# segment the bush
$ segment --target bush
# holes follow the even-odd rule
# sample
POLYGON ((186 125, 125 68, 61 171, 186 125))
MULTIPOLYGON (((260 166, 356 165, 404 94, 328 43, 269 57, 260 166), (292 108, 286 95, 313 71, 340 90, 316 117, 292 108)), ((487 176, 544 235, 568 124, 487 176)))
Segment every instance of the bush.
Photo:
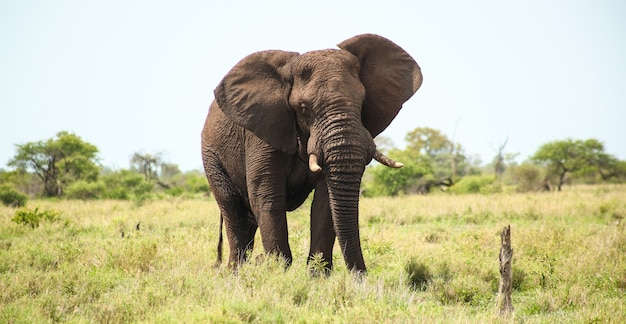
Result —
POLYGON ((72 199, 81 199, 85 200, 92 199, 97 199, 102 197, 105 187, 104 183, 100 182, 88 182, 83 180, 79 180, 69 185, 65 191, 65 197, 72 199))
POLYGON ((148 195, 152 193, 154 186, 152 182, 146 180, 143 175, 127 170, 120 170, 102 176, 102 181, 104 184, 104 190, 102 194, 102 198, 127 200, 132 199, 142 201, 146 199, 148 195))
POLYGON ((182 196, 185 191, 183 188, 179 187, 170 187, 172 188, 168 188, 165 192, 169 195, 176 197, 182 196))
POLYGON ((546 176, 545 170, 541 167, 531 163, 524 163, 518 166, 512 166, 508 172, 510 175, 511 180, 516 186, 516 190, 519 192, 524 192, 535 191, 542 188, 542 181, 546 176))
POLYGON ((195 170, 184 173, 180 173, 172 177, 166 182, 173 187, 178 187, 182 188, 185 192, 192 193, 208 193, 210 189, 205 173, 195 170))
POLYGON ((52 210, 47 210, 39 211, 38 206, 35 210, 31 210, 26 208, 17 210, 12 220, 14 222, 18 224, 31 226, 29 227, 34 228, 38 227, 41 221, 45 221, 52 222, 58 220, 60 215, 60 212, 52 210))
POLYGON ((495 182, 495 176, 477 175, 473 175, 464 177, 453 186, 451 187, 450 191, 457 194, 481 193, 485 194, 492 193, 501 192, 502 190, 501 186, 495 182))
POLYGON ((367 197, 384 196, 396 196, 406 194, 410 192, 412 187, 423 177, 433 173, 431 162, 428 158, 403 151, 394 150, 389 153, 390 157, 404 163, 404 167, 397 169, 391 168, 381 165, 375 165, 367 168, 364 177, 364 190, 363 195, 367 197))
POLYGON ((11 186, 7 185, 2 185, 0 188, 0 199, 5 206, 16 207, 22 207, 26 205, 27 196, 24 194, 18 191, 11 186))

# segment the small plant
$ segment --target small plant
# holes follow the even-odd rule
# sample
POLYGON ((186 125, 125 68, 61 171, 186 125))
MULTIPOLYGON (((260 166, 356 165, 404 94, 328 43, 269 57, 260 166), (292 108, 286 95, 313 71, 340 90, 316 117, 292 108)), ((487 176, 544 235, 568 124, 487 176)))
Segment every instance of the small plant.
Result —
POLYGON ((405 264, 404 269, 409 281, 408 282, 413 289, 417 290, 422 291, 426 290, 427 285, 432 278, 430 271, 426 265, 418 261, 414 257, 405 264))
POLYGON ((314 277, 318 277, 323 274, 327 276, 330 274, 330 270, 328 267, 329 263, 324 259, 321 253, 317 253, 309 258, 308 265, 309 273, 314 277))
POLYGON ((25 208, 16 211, 12 221, 18 224, 27 225, 34 229, 34 228, 38 227, 41 221, 53 222, 59 219, 60 212, 53 210, 46 210, 40 211, 38 207, 33 210, 25 208))
POLYGON ((12 187, 8 185, 2 185, 0 188, 0 199, 5 206, 16 207, 22 207, 26 205, 27 196, 18 191, 12 187))

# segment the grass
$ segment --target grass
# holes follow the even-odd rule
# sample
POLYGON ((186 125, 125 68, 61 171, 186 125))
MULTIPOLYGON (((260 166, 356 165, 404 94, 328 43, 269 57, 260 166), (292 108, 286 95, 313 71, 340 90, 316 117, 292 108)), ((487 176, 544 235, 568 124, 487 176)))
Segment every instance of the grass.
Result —
MULTIPOLYGON (((293 265, 285 271, 281 261, 270 258, 244 264, 235 276, 224 266, 215 269, 219 209, 211 198, 184 199, 176 198, 145 202, 142 206, 123 201, 68 201, 30 200, 27 208, 55 212, 57 216, 34 227, 14 222, 16 209, 0 206, 0 323, 85 322, 269 322, 274 323, 369 322, 626 322, 626 185, 568 187, 560 193, 469 195, 458 196, 441 194, 392 198, 368 198, 361 201, 361 228, 363 248, 369 274, 359 281, 346 271, 340 252, 336 248, 333 273, 329 278, 309 276, 306 267, 309 239, 308 205, 289 214, 290 241, 294 256, 293 265), (514 317, 504 320, 499 319, 496 310, 498 279, 499 232, 510 223, 512 229, 514 317)), ((260 243, 253 254, 261 254, 260 243)))

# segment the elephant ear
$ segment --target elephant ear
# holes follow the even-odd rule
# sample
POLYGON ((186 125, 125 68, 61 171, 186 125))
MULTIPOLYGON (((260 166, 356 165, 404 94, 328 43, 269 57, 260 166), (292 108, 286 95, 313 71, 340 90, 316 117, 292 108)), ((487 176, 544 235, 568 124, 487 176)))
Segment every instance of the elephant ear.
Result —
POLYGON ((287 97, 290 86, 279 72, 280 68, 286 64, 289 59, 299 55, 299 53, 274 50, 254 53, 244 58, 231 69, 222 80, 214 92, 216 101, 221 109, 232 121, 248 130, 273 147, 289 154, 295 153, 297 148, 296 123, 294 115, 288 105, 287 97))
POLYGON ((413 58, 400 47, 391 41, 378 35, 368 34, 362 34, 346 40, 338 45, 338 47, 351 53, 359 59, 360 65, 359 76, 366 90, 366 94, 362 109, 362 122, 374 138, 388 126, 398 113, 402 106, 419 88, 422 82, 422 76, 420 68, 413 58))

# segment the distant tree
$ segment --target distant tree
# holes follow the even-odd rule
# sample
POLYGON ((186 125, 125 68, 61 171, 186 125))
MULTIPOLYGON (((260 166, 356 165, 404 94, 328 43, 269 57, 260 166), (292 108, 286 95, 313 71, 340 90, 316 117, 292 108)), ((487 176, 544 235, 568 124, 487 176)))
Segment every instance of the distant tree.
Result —
POLYGON ((506 168, 505 160, 505 156, 503 152, 505 147, 508 142, 508 138, 506 138, 503 144, 502 144, 498 147, 497 154, 494 158, 493 162, 494 172, 496 178, 500 178, 504 173, 506 168))
POLYGON ((433 158, 438 155, 451 152, 453 144, 447 137, 438 130, 426 127, 419 127, 408 133, 405 138, 407 142, 407 149, 412 150, 433 158))
POLYGON ((541 146, 531 158, 534 161, 548 167, 549 171, 556 175, 557 179, 557 188, 560 192, 563 184, 569 174, 577 174, 581 175, 596 172, 601 172, 603 166, 611 165, 616 159, 610 155, 604 152, 604 147, 602 143, 596 139, 578 140, 567 139, 547 143, 541 146))
POLYGON ((515 187, 518 192, 524 192, 544 190, 550 190, 550 188, 546 176, 545 168, 527 161, 519 165, 513 165, 507 169, 506 173, 509 180, 515 187))
POLYGON ((621 161, 616 158, 610 155, 609 157, 601 161, 598 166, 598 173, 600 177, 603 181, 626 181, 626 161, 621 161))
POLYGON ((78 180, 96 181, 100 168, 97 155, 98 151, 97 147, 82 140, 79 136, 62 130, 54 137, 45 141, 31 142, 17 145, 17 154, 9 161, 8 165, 27 172, 33 172, 43 183, 43 195, 48 197, 53 196, 62 196, 64 187, 78 180))
POLYGON ((168 180, 182 173, 178 165, 176 164, 164 162, 160 164, 160 177, 164 180, 168 180))
POLYGON ((412 191, 412 187, 416 187, 420 184, 418 180, 427 175, 433 174, 430 160, 412 151, 395 149, 388 153, 389 157, 403 163, 405 166, 399 169, 394 169, 381 165, 369 166, 364 177, 366 177, 364 190, 366 196, 394 196, 412 191))
POLYGON ((28 172, 25 170, 16 169, 10 171, 0 170, 0 184, 10 184, 20 191, 30 196, 35 196, 39 194, 43 191, 43 184, 39 178, 34 173, 28 172))
POLYGON ((416 152, 430 160, 433 168, 433 174, 435 178, 441 178, 462 176, 473 173, 473 167, 464 154, 464 151, 461 145, 452 141, 438 130, 426 127, 421 127, 415 129, 407 134, 405 138, 407 142, 406 150, 416 152))
POLYGON ((158 180, 158 169, 162 162, 161 153, 153 154, 135 152, 131 158, 131 169, 135 170, 139 173, 143 174, 146 180, 149 181, 158 180))

